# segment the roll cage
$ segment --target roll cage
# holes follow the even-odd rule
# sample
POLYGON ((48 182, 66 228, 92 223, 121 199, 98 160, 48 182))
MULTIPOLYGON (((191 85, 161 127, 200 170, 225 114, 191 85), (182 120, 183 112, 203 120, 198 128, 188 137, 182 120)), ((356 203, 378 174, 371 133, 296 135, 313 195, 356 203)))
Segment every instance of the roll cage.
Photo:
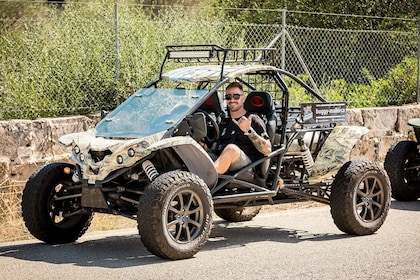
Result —
POLYGON ((159 78, 147 85, 147 87, 157 87, 159 82, 166 81, 178 82, 197 83, 197 89, 208 89, 205 102, 198 106, 192 108, 192 112, 202 109, 211 111, 211 107, 204 105, 212 98, 216 98, 219 111, 226 115, 226 109, 222 106, 223 102, 222 97, 218 93, 223 92, 226 84, 234 80, 240 82, 249 92, 258 90, 268 92, 272 95, 275 105, 275 112, 277 119, 276 136, 272 144, 272 153, 248 165, 242 169, 229 174, 219 175, 218 183, 211 191, 215 207, 226 207, 231 204, 232 207, 258 205, 278 203, 287 200, 299 198, 309 199, 324 203, 329 203, 330 182, 323 182, 310 184, 308 178, 310 174, 309 166, 305 166, 308 156, 313 162, 329 134, 338 122, 345 122, 345 106, 344 102, 334 103, 328 103, 325 98, 296 76, 284 70, 279 69, 272 65, 276 53, 274 48, 226 48, 216 45, 173 45, 166 47, 166 54, 161 66, 159 78), (315 102, 303 104, 307 107, 325 104, 330 107, 344 108, 344 112, 325 119, 309 122, 304 119, 304 106, 289 106, 290 95, 286 79, 293 81, 305 89, 315 102), (267 161, 271 164, 264 184, 258 183, 249 176, 249 169, 253 169, 267 161), (304 139, 309 135, 311 139, 306 144, 310 154, 306 153, 304 157, 301 151, 291 151, 291 146, 296 143, 301 146, 305 145, 304 139), (185 66, 174 70, 164 71, 168 66, 169 62, 185 64, 185 66))

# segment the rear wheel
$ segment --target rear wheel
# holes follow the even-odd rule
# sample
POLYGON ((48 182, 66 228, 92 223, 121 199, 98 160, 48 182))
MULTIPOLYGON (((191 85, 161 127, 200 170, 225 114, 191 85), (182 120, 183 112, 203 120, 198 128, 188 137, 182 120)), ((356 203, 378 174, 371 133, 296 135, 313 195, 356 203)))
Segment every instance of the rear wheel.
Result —
POLYGON ((213 208, 212 199, 208 188, 204 181, 194 174, 182 171, 172 171, 161 175, 154 180, 146 189, 144 195, 140 198, 138 216, 138 227, 140 236, 145 247, 152 253, 160 257, 170 259, 183 259, 191 257, 199 251, 206 243, 210 233, 212 224, 212 214, 213 208))
POLYGON ((340 168, 332 185, 330 200, 331 213, 335 223, 340 230, 349 234, 360 235, 366 235, 374 233, 381 227, 385 220, 389 210, 390 204, 390 185, 388 177, 382 166, 375 162, 359 160, 357 161, 350 161, 346 163, 340 168))
POLYGON ((229 222, 238 222, 249 221, 253 219, 260 211, 262 207, 258 206, 253 206, 255 207, 245 207, 225 208, 215 209, 215 213, 221 218, 229 222))
POLYGON ((392 197, 401 201, 412 201, 417 200, 420 196, 420 154, 417 148, 418 143, 413 141, 402 141, 393 145, 389 150, 386 156, 384 164, 385 169, 387 172, 390 179, 392 191, 392 197))
POLYGON ((26 226, 31 234, 38 239, 51 244, 59 244, 73 242, 85 233, 91 222, 93 214, 85 215, 69 215, 80 209, 81 188, 75 186, 71 179, 71 175, 63 173, 66 167, 73 169, 75 167, 66 163, 51 163, 41 168, 30 176, 23 191, 22 202, 22 215, 26 226))

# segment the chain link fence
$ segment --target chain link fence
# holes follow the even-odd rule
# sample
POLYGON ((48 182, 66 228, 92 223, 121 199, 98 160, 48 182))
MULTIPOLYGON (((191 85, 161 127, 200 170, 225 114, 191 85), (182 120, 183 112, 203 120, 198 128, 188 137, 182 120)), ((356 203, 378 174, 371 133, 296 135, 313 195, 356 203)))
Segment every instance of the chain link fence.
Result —
POLYGON ((340 30, 314 29, 297 27, 288 27, 288 39, 286 50, 286 68, 295 73, 302 73, 306 64, 310 74, 318 86, 328 84, 335 79, 343 79, 350 83, 359 83, 363 84, 368 82, 367 71, 377 78, 385 77, 391 69, 401 62, 406 57, 417 57, 417 34, 405 32, 386 31, 340 30), (302 60, 299 60, 299 55, 302 60))
MULTIPOLYGON (((0 119, 21 118, 32 118, 86 113, 115 107, 130 94, 158 75, 160 64, 164 56, 164 46, 171 44, 212 43, 227 47, 276 47, 278 54, 273 64, 302 77, 323 94, 338 101, 346 101, 354 107, 361 106, 356 101, 360 85, 375 85, 384 88, 380 104, 374 96, 364 106, 398 105, 417 101, 418 51, 418 31, 402 32, 396 31, 324 29, 287 25, 287 18, 293 15, 293 11, 279 10, 275 15, 282 20, 277 24, 242 24, 228 21, 214 12, 195 7, 173 7, 126 4, 71 3, 57 7, 39 2, 0 2, 0 63, 0 119), (411 85, 400 85, 400 92, 391 91, 388 87, 395 87, 396 80, 389 86, 390 72, 410 57, 412 63, 395 75, 410 76, 411 85), (20 5, 21 9, 32 10, 34 17, 7 17, 5 12, 20 5), (342 89, 343 85, 347 88, 345 93, 333 94, 342 89)), ((405 24, 403 19, 398 24, 405 24)))

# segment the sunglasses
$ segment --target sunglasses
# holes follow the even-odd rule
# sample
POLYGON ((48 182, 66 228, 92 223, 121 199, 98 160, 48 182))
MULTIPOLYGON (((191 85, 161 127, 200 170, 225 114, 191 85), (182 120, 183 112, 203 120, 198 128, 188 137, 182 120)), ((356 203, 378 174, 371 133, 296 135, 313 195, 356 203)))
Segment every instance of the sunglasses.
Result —
POLYGON ((243 94, 226 94, 225 97, 226 100, 231 100, 233 98, 235 100, 239 100, 240 98, 243 94))

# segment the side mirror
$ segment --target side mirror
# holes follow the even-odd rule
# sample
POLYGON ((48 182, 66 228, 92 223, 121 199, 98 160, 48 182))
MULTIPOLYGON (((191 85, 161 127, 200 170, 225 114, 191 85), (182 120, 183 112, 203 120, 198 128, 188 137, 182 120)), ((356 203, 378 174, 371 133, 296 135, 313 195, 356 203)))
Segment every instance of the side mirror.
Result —
POLYGON ((204 113, 198 112, 194 114, 189 122, 190 126, 191 126, 193 138, 197 141, 198 141, 207 136, 207 126, 205 117, 204 113))
POLYGON ((105 118, 109 113, 109 111, 103 110, 102 109, 100 113, 101 115, 101 120, 105 118))

